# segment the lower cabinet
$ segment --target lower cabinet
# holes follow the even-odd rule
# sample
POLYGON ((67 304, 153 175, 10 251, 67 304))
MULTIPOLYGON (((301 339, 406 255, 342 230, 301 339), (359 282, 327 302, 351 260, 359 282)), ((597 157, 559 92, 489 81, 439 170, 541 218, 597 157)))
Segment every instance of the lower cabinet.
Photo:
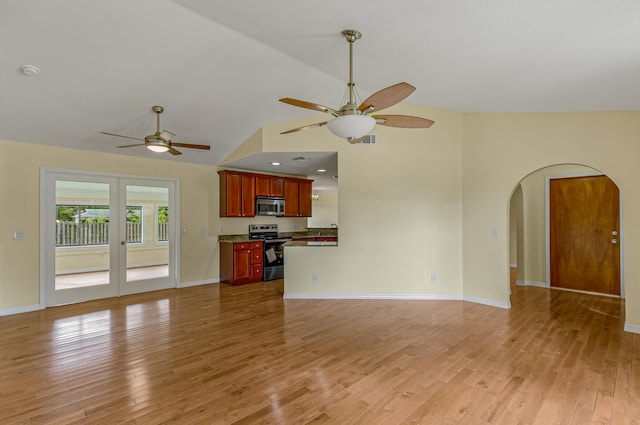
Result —
POLYGON ((244 242, 232 243, 220 242, 220 279, 222 283, 234 285, 261 281, 263 277, 263 241, 257 242, 244 242))

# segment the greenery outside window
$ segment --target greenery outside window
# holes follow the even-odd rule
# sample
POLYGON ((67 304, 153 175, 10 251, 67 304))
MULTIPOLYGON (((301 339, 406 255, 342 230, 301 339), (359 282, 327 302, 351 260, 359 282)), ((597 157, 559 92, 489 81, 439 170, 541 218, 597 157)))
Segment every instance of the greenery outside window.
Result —
MULTIPOLYGON (((110 211, 108 205, 79 205, 61 204, 56 206, 56 247, 73 246, 86 246, 105 245, 109 243, 109 231, 110 211)), ((127 206, 126 231, 126 243, 142 243, 143 210, 141 206, 127 206)))
POLYGON ((169 210, 168 206, 159 206, 157 210, 157 229, 158 241, 163 242, 168 242, 169 228, 168 226, 169 222, 169 210))

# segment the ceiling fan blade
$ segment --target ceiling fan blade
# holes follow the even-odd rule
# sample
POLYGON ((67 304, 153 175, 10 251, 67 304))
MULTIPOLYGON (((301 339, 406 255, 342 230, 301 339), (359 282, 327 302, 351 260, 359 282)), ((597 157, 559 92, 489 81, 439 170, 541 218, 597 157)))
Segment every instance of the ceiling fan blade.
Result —
POLYGON ((176 142, 172 141, 171 144, 173 146, 188 148, 206 150, 210 150, 210 146, 209 145, 191 144, 176 142))
POLYGON ((173 155, 180 155, 183 153, 177 150, 172 147, 169 147, 168 152, 169 152, 173 155))
POLYGON ((391 127, 408 128, 427 128, 431 127, 434 123, 434 121, 424 118, 412 116, 402 115, 371 115, 376 120, 378 124, 391 127))
POLYGON ((306 130, 312 128, 320 127, 326 125, 328 121, 324 121, 326 122, 322 122, 309 125, 297 128, 282 132, 279 134, 287 134, 300 131, 306 130))
POLYGON ((366 99, 358 108, 359 111, 372 110, 379 111, 394 105, 400 102, 410 95, 415 89, 415 87, 405 82, 402 82, 383 89, 375 93, 366 99))
POLYGON ((144 141, 144 139, 143 139, 132 137, 117 134, 106 132, 101 132, 103 131, 99 132, 102 134, 119 137, 124 138, 126 138, 136 140, 144 141))
POLYGON ((283 98, 278 100, 281 102, 300 107, 332 114, 337 115, 338 113, 337 111, 331 108, 321 105, 301 100, 289 98, 283 98))
POLYGON ((140 146, 144 146, 146 145, 144 142, 143 144, 139 144, 125 145, 117 146, 117 148, 124 148, 140 146))

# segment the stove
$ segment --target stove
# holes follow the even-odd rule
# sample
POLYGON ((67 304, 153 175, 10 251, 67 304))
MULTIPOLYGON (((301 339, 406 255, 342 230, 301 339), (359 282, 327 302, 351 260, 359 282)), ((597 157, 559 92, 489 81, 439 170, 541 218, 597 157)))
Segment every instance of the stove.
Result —
POLYGON ((264 266, 263 279, 265 281, 284 278, 284 244, 293 238, 286 236, 280 236, 278 232, 278 224, 262 224, 260 225, 249 225, 249 238, 255 240, 263 240, 263 262, 264 266))

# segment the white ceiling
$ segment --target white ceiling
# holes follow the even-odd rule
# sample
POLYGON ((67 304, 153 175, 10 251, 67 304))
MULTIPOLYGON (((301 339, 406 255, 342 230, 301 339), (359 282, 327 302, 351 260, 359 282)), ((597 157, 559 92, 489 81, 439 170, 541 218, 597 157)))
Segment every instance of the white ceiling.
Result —
MULTIPOLYGON (((177 134, 176 141, 212 145, 211 152, 182 149, 184 156, 161 155, 167 160, 218 164, 262 126, 311 116, 314 112, 282 104, 276 99, 292 97, 338 108, 348 80, 348 45, 339 32, 352 27, 364 33, 354 46, 354 78, 362 97, 403 80, 418 88, 405 102, 426 107, 472 112, 611 110, 640 109, 640 90, 636 89, 640 67, 640 2, 632 0, 513 0, 483 1, 406 0, 398 3, 376 0, 326 1, 276 0, 267 1, 249 0, 115 0, 109 1, 65 0, 4 0, 0 2, 0 79, 2 89, 0 107, 0 139, 149 157, 158 157, 142 147, 116 150, 115 146, 132 142, 99 134, 102 130, 141 138, 155 130, 155 117, 151 105, 165 106, 161 127, 177 134), (41 74, 27 78, 19 69, 22 64, 37 65, 41 74)), ((307 130, 329 132, 326 128, 307 130)))

